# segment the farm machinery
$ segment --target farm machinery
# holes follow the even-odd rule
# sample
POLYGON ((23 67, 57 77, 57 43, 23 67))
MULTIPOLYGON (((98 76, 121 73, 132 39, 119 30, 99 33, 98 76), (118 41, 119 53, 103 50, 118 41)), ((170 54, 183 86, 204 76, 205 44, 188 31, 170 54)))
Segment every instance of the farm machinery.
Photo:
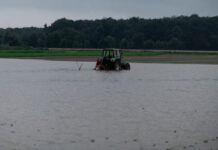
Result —
POLYGON ((102 52, 102 56, 97 59, 96 63, 95 70, 118 70, 116 71, 121 70, 130 70, 130 64, 126 62, 125 63, 122 57, 122 51, 118 49, 104 49, 102 52))

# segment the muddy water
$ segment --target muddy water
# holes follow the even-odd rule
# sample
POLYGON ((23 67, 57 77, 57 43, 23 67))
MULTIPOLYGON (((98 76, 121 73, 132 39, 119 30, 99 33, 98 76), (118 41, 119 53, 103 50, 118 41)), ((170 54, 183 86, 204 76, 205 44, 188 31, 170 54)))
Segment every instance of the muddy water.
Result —
POLYGON ((169 149, 173 150, 186 149, 204 150, 209 149, 218 150, 218 140, 216 139, 218 135, 218 65, 193 65, 171 64, 132 64, 132 70, 119 72, 101 72, 92 70, 94 63, 83 63, 82 70, 78 72, 77 68, 82 63, 54 61, 28 60, 0 59, 0 150, 7 150, 98 150, 162 150, 169 149))

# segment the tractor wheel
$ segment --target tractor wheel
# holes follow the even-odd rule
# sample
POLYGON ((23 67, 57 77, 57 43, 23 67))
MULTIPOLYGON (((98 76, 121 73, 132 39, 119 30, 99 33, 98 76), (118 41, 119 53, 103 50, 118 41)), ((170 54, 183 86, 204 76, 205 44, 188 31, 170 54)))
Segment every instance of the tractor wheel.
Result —
POLYGON ((131 64, 127 63, 126 62, 125 67, 126 70, 130 70, 130 65, 131 64))
POLYGON ((117 60, 115 63, 115 70, 117 71, 121 70, 121 66, 119 62, 117 60))

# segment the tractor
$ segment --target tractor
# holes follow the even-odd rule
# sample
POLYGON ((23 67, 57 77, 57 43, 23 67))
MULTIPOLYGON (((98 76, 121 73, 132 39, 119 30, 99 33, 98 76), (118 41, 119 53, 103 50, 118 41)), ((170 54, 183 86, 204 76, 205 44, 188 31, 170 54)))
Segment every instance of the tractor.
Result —
POLYGON ((102 55, 101 57, 97 59, 96 63, 95 70, 118 70, 116 71, 121 70, 130 70, 130 64, 123 61, 122 56, 122 51, 118 49, 105 49, 102 51, 102 55))

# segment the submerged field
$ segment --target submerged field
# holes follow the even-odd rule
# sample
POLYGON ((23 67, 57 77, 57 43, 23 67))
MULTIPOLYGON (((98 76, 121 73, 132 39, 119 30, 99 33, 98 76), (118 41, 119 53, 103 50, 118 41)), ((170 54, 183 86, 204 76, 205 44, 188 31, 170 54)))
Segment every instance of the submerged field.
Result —
MULTIPOLYGON (((155 50, 133 50, 129 51, 123 51, 123 55, 125 59, 131 62, 135 62, 164 63, 192 63, 213 64, 218 64, 218 52, 216 51, 213 52, 209 51, 183 51, 155 50)), ((0 49, 0 58, 21 58, 42 59, 55 60, 86 61, 95 61, 97 57, 101 56, 101 51, 99 50, 75 50, 77 49, 69 50, 65 50, 57 49, 59 50, 37 49, 9 49, 3 50, 5 49, 0 49)))
POLYGON ((217 91, 218 87, 218 65, 182 64, 155 64, 131 63, 132 70, 128 71, 94 71, 95 62, 50 61, 10 59, 0 59, 0 89, 1 93, 0 100, 0 149, 5 150, 117 150, 182 150, 186 149, 195 150, 217 150, 218 144, 218 103, 217 99, 218 95, 217 91), (82 70, 78 70, 78 64, 83 64, 82 70))

